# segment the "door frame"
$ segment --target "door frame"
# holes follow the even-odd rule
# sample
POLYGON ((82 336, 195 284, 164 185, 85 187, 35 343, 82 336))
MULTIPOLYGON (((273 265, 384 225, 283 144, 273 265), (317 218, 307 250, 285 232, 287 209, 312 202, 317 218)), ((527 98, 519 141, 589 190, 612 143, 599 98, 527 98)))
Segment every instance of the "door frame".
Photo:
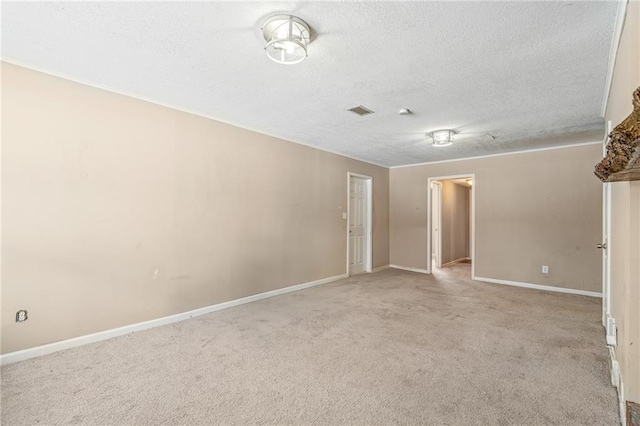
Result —
MULTIPOLYGON (((611 251, 610 253, 611 244, 611 183, 603 183, 602 202, 602 235, 601 242, 607 246, 602 249, 602 322, 605 327, 607 327, 607 318, 611 313, 611 251)), ((612 123, 608 120, 607 127, 607 131, 604 138, 603 145, 603 155, 606 156, 606 147, 609 140, 608 136, 612 129, 612 123)))
MULTIPOLYGON (((431 182, 430 190, 433 195, 433 185, 439 186, 439 190, 438 194, 439 200, 438 204, 439 209, 437 221, 438 235, 438 241, 436 253, 436 267, 441 268, 442 264, 441 258, 442 252, 442 235, 441 231, 442 221, 442 204, 441 206, 442 198, 442 182, 436 180, 431 182)), ((434 228, 432 224, 430 231, 434 228)), ((432 206, 433 204, 433 196, 432 198, 432 206)), ((432 213, 433 208, 430 212, 432 213)), ((433 239, 431 241, 433 244, 433 239)))
POLYGON ((367 201, 366 206, 367 210, 366 217, 366 227, 365 231, 367 234, 365 256, 366 254, 365 265, 365 273, 372 273, 372 215, 373 205, 372 201, 373 193, 373 177, 353 172, 347 172, 347 215, 346 238, 346 273, 349 277, 349 254, 350 244, 349 237, 350 215, 350 182, 352 177, 363 179, 366 181, 367 201))
POLYGON ((604 325, 606 326, 607 318, 611 312, 611 252, 610 254, 611 243, 611 183, 603 183, 603 218, 602 243, 607 245, 602 250, 602 287, 602 295, 603 301, 602 305, 603 315, 602 320, 604 325))
POLYGON ((475 173, 463 173, 465 174, 429 177, 427 180, 427 216, 426 220, 427 236, 426 246, 427 250, 427 265, 426 272, 431 275, 432 271, 431 247, 432 243, 431 239, 432 215, 431 209, 432 203, 432 194, 431 185, 433 181, 439 181, 455 179, 468 178, 472 179, 471 192, 472 199, 471 212, 471 227, 470 231, 471 249, 470 255, 471 261, 471 279, 475 281, 476 251, 476 197, 477 181, 475 173))

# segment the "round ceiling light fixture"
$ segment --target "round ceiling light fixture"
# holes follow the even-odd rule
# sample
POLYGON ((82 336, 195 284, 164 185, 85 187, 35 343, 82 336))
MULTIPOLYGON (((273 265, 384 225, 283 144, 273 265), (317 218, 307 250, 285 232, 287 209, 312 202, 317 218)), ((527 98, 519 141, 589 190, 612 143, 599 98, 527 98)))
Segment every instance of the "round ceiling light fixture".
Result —
POLYGON ((272 60, 281 64, 297 64, 304 60, 307 56, 307 47, 310 41, 310 28, 306 22, 299 18, 291 15, 277 15, 268 19, 264 24, 262 28, 264 38, 266 42, 265 49, 266 55, 272 60))
POLYGON ((433 142, 433 146, 438 147, 442 147, 451 145, 453 143, 453 139, 456 132, 452 130, 445 129, 439 130, 432 132, 427 135, 432 138, 433 142))

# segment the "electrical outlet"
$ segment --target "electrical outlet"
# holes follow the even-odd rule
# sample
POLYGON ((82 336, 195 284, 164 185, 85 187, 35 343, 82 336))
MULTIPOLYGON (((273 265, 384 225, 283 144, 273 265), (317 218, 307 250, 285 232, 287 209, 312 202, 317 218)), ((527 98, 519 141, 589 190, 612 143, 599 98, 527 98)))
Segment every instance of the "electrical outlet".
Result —
POLYGON ((23 322, 27 320, 28 318, 28 314, 27 310, 18 310, 16 314, 16 322, 23 322))
POLYGON ((542 268, 542 273, 546 274, 549 273, 549 267, 547 265, 543 265, 542 268))

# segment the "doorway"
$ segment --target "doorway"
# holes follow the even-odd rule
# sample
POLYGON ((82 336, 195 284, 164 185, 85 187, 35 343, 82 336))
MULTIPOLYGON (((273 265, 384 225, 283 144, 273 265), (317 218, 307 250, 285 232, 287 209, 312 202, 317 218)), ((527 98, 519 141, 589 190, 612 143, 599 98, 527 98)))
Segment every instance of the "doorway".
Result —
POLYGON ((348 196, 347 215, 348 219, 347 230, 347 272, 350 276, 365 272, 371 272, 372 266, 372 177, 349 172, 348 175, 348 196))
MULTIPOLYGON (((432 273, 437 270, 460 264, 471 264, 464 274, 469 275, 472 280, 475 276, 475 191, 476 183, 475 174, 467 174, 429 178, 427 187, 428 191, 427 226, 427 272, 432 273)), ((454 267, 464 269, 463 265, 454 267)))

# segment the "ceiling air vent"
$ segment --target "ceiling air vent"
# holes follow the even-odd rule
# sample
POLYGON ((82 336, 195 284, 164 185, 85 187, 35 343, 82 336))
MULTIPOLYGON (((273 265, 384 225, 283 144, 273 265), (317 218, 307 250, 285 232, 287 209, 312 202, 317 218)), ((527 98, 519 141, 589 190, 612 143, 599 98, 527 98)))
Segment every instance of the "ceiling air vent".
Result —
POLYGON ((373 113, 373 111, 361 105, 359 105, 357 106, 352 108, 347 111, 350 111, 361 116, 363 116, 368 115, 373 113))

